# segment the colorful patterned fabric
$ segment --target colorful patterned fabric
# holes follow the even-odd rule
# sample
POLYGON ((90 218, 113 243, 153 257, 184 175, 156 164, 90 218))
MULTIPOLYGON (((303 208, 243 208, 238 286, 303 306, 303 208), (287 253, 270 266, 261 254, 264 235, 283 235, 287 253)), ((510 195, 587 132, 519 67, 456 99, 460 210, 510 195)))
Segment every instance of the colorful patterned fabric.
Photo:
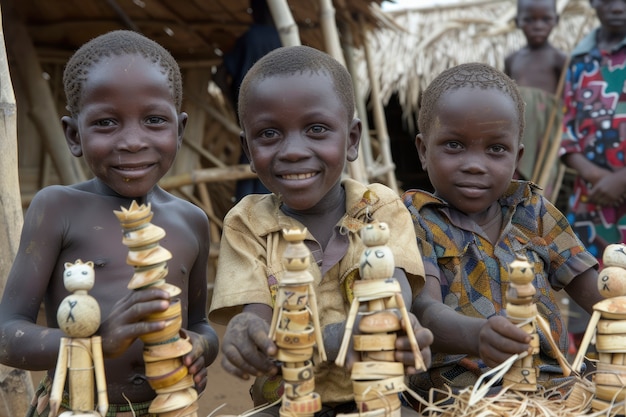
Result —
MULTIPOLYGON (((592 162, 601 167, 615 171, 626 166, 624 153, 626 149, 626 39, 613 51, 600 51, 596 44, 597 28, 581 41, 572 53, 571 62, 568 69, 564 93, 565 112, 563 122, 563 137, 560 156, 570 153, 582 153, 592 162)), ((626 242, 626 202, 618 207, 601 207, 587 202, 590 186, 579 176, 575 182, 573 192, 568 203, 568 218, 575 232, 591 253, 600 259, 607 244, 621 242, 626 242)))
MULTIPOLYGON (((564 287, 577 275, 597 265, 595 258, 587 252, 575 235, 563 214, 539 193, 539 189, 531 183, 523 181, 512 181, 506 193, 499 200, 502 210, 503 221, 502 234, 496 244, 492 244, 480 227, 436 196, 423 191, 411 190, 404 194, 403 199, 413 218, 419 248, 422 253, 426 275, 436 277, 440 280, 443 302, 465 316, 488 318, 492 316, 505 314, 506 292, 510 281, 507 266, 518 256, 523 256, 533 265, 535 276, 533 284, 537 290, 536 302, 539 314, 550 323, 552 336, 564 354, 567 350, 568 337, 555 298, 555 291, 564 287)), ((433 383, 445 377, 448 384, 457 382, 461 385, 466 385, 462 382, 470 373, 479 374, 489 369, 479 359, 462 355, 449 355, 433 352, 433 365, 430 372, 433 383), (467 367, 468 359, 476 365, 467 367)), ((536 358, 536 364, 554 365, 556 354, 549 345, 545 336, 540 332, 541 350, 542 354, 536 358)))

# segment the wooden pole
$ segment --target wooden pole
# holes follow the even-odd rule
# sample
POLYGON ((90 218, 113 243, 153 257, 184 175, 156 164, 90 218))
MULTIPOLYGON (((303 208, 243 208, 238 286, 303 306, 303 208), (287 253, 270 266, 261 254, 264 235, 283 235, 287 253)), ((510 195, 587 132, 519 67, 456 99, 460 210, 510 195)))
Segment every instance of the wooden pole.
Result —
MULTIPOLYGON (((204 137, 205 124, 207 119, 206 114, 201 107, 197 106, 195 100, 190 100, 185 102, 185 109, 189 116, 184 134, 184 142, 193 146, 180 147, 173 165, 166 176, 173 176, 185 173, 194 167, 198 166, 200 162, 200 157, 199 153, 195 151, 196 147, 201 148, 204 137)), ((188 96, 189 91, 195 91, 206 92, 210 76, 209 72, 196 69, 190 69, 185 71, 184 76, 185 81, 184 90, 184 97, 188 96)), ((193 193, 193 186, 187 186, 186 193, 193 193)))
POLYGON ((286 0, 267 0, 268 5, 274 22, 279 34, 282 46, 290 46, 301 45, 298 29, 298 27, 292 15, 286 0))
MULTIPOLYGON (((0 228, 0 295, 4 292, 7 277, 18 248, 23 221, 18 174, 17 149, 17 108, 10 75, 1 20, 1 10, 0 13, 0 154, 0 167, 2 171, 0 175, 0 217, 2 224, 0 228)), ((31 377, 29 372, 0 365, 0 397, 5 408, 0 410, 0 416, 4 417, 25 415, 34 392, 31 377)))
POLYGON ((363 38, 363 49, 369 77, 370 81, 370 96, 374 120, 374 125, 376 129, 380 150, 382 166, 386 179, 386 185, 398 193, 398 190, 395 173, 395 166, 392 159, 390 141, 384 110, 380 93, 380 84, 374 70, 374 65, 372 61, 372 56, 367 37, 367 29, 361 14, 359 21, 363 38))
POLYGON ((351 178, 363 183, 368 183, 368 176, 366 166, 372 166, 373 160, 371 153, 369 127, 366 108, 364 95, 361 86, 356 75, 356 63, 354 58, 355 52, 352 43, 353 38, 349 26, 345 25, 340 28, 345 39, 346 61, 347 69, 352 76, 352 80, 355 98, 355 104, 357 113, 361 120, 362 126, 362 130, 361 139, 359 145, 359 156, 355 161, 348 163, 348 168, 351 178))
POLYGON ((42 76, 43 71, 39 62, 36 51, 25 26, 16 15, 12 14, 9 18, 5 18, 7 43, 13 52, 12 56, 20 57, 15 60, 14 71, 24 79, 23 84, 27 89, 29 115, 38 131, 46 150, 50 155, 61 180, 62 184, 73 184, 85 180, 86 176, 82 170, 78 159, 73 157, 68 150, 63 130, 59 118, 59 114, 49 86, 42 76))
POLYGON ((335 19, 335 9, 332 3, 332 0, 320 0, 320 24, 321 24, 326 52, 332 56, 345 66, 346 65, 339 39, 339 36, 335 19))
POLYGON ((179 188, 187 185, 211 182, 232 181, 247 179, 257 178, 257 174, 251 171, 249 164, 242 164, 233 166, 221 167, 207 168, 199 170, 192 170, 191 172, 169 177, 165 177, 158 183, 162 188, 169 190, 179 188))

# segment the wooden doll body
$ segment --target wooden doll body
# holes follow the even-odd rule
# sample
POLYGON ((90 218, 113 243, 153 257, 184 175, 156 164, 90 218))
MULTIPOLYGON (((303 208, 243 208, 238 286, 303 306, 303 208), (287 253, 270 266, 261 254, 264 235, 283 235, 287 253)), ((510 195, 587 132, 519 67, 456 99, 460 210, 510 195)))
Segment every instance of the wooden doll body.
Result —
POLYGON ((524 259, 517 259, 510 264, 510 285, 507 291, 507 302, 506 309, 509 320, 523 329, 532 336, 532 353, 516 361, 503 378, 504 385, 516 390, 532 392, 537 390, 537 370, 533 363, 533 355, 539 354, 539 340, 536 327, 537 309, 534 299, 536 290, 532 283, 534 276, 531 265, 524 259))
POLYGON ((503 384, 519 391, 533 392, 538 390, 537 379, 539 370, 533 365, 533 356, 539 354, 540 348, 538 329, 542 332, 556 355, 556 359, 561 367, 564 376, 569 376, 571 372, 571 367, 552 336, 550 325, 538 312, 534 298, 536 291, 532 283, 534 276, 533 266, 524 258, 520 257, 510 264, 510 286, 507 291, 506 313, 510 321, 525 330, 531 337, 531 351, 525 356, 516 361, 503 378, 503 384))
POLYGON ((379 415, 382 409, 386 415, 400 415, 401 404, 398 394, 406 389, 404 382, 404 363, 395 361, 395 343, 398 331, 404 330, 409 338, 415 359, 415 369, 426 370, 403 299, 400 284, 393 276, 395 265, 392 250, 386 245, 389 238, 389 229, 386 223, 375 221, 364 226, 361 231, 361 238, 366 246, 360 259, 359 270, 361 279, 354 282, 353 291, 354 296, 346 324, 346 329, 336 362, 337 366, 343 366, 350 340, 357 355, 357 360, 353 365, 351 375, 356 404, 359 411, 358 415, 379 415), (358 318, 358 334, 352 334, 353 327, 358 318))
POLYGON ((271 323, 269 336, 278 346, 277 360, 282 363, 282 374, 284 382, 284 391, 280 412, 280 416, 291 417, 298 416, 309 417, 322 408, 321 397, 315 391, 314 369, 312 360, 314 348, 317 344, 319 354, 322 360, 326 360, 313 284, 313 276, 307 271, 310 264, 310 252, 303 242, 307 232, 306 228, 302 230, 283 230, 283 237, 289 242, 283 255, 283 264, 286 270, 280 281, 271 323))
POLYGON ((611 415, 618 414, 625 415, 626 410, 622 404, 616 411, 612 404, 621 402, 626 394, 626 244, 611 244, 606 247, 603 256, 603 268, 598 274, 598 290, 606 299, 594 304, 594 309, 577 355, 572 366, 575 370, 579 370, 582 364, 583 358, 592 339, 595 335, 595 343, 598 354, 597 370, 592 377, 595 388, 595 397, 590 404, 594 411, 603 412, 610 409, 611 415))
POLYGON ((100 324, 100 310, 97 300, 86 293, 94 286, 95 275, 92 261, 84 263, 78 259, 74 264, 70 263, 65 263, 64 280, 65 288, 72 293, 63 300, 57 309, 57 320, 59 327, 68 336, 61 339, 57 365, 51 390, 50 401, 51 415, 57 415, 60 406, 66 379, 68 383, 70 398, 70 411, 64 412, 60 416, 105 416, 108 408, 108 401, 101 341, 100 336, 93 336, 100 324), (97 390, 97 411, 95 410, 94 391, 94 384, 97 390))

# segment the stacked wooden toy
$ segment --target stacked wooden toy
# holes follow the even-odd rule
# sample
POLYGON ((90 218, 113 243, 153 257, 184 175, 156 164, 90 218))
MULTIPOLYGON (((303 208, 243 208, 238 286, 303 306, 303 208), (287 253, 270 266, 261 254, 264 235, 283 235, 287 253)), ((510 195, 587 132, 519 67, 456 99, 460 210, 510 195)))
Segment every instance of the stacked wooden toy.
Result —
POLYGON ((606 299, 594 305, 594 312, 590 320, 577 355, 573 365, 574 369, 579 369, 588 346, 595 334, 595 346, 598 353, 597 371, 593 375, 592 379, 595 385, 595 397, 591 404, 593 410, 598 412, 609 410, 613 414, 626 414, 626 408, 622 405, 616 408, 615 404, 623 402, 626 398, 626 244, 612 244, 607 246, 603 254, 603 268, 598 275, 598 290, 606 299))
POLYGON ((283 230, 283 236, 288 242, 282 261, 286 271, 280 280, 269 335, 275 342, 278 348, 276 359, 282 364, 282 374, 284 382, 284 390, 280 412, 282 417, 311 416, 322 408, 320 395, 314 391, 315 387, 314 371, 312 359, 316 343, 321 360, 326 360, 313 284, 313 277, 308 270, 310 263, 310 251, 303 242, 307 232, 306 228, 302 229, 283 230))
POLYGON ((518 258, 510 264, 510 283, 507 293, 506 313, 510 321, 525 330, 532 337, 531 341, 532 353, 516 361, 503 378, 503 384, 516 390, 530 392, 537 391, 537 371, 533 363, 533 356, 539 353, 540 345, 536 325, 536 320, 538 313, 534 298, 536 290, 533 284, 534 274, 532 267, 526 259, 518 258))
POLYGON ((157 287, 168 291, 171 297, 169 308, 162 312, 153 314, 146 319, 150 321, 164 321, 168 324, 160 331, 147 334, 141 337, 144 344, 143 354, 146 376, 150 385, 158 394, 149 407, 149 412, 164 417, 196 417, 198 408, 197 401, 197 392, 194 387, 194 382, 182 360, 183 356, 192 350, 192 346, 182 328, 181 303, 177 296, 182 292, 179 287, 169 284, 165 280, 168 272, 166 263, 172 256, 168 250, 160 246, 159 242, 165 235, 165 230, 151 223, 153 215, 150 205, 138 205, 134 200, 129 208, 114 212, 123 228, 123 244, 129 248, 127 263, 133 266, 135 272, 128 285, 129 289, 140 291, 148 287, 157 287))
POLYGON ((426 371, 402 296, 400 284, 393 276, 395 265, 393 254, 387 244, 390 233, 387 223, 373 221, 361 229, 361 238, 366 247, 361 256, 359 270, 361 279, 354 282, 353 292, 354 296, 346 324, 346 330, 336 362, 337 366, 343 366, 351 339, 358 358, 353 365, 351 374, 355 399, 360 416, 376 416, 382 413, 387 416, 400 416, 401 405, 399 393, 407 389, 403 379, 405 374, 404 363, 395 361, 395 342, 399 331, 404 330, 409 338, 415 359, 415 369, 426 371), (358 334, 352 335, 352 329, 358 317, 358 334), (362 304, 366 306, 365 311, 359 311, 362 304))
POLYGON ((60 304, 57 311, 57 321, 60 329, 69 336, 61 339, 60 348, 50 396, 50 403, 51 415, 57 415, 62 399, 66 379, 68 379, 71 411, 64 412, 60 416, 66 417, 73 416, 105 416, 108 409, 108 400, 101 340, 100 336, 92 336, 98 329, 101 321, 99 304, 96 299, 87 293, 93 286, 95 282, 94 264, 90 261, 83 263, 80 259, 73 263, 65 263, 65 267, 63 279, 65 288, 71 292, 60 304), (94 376, 98 395, 98 409, 94 411, 94 376))

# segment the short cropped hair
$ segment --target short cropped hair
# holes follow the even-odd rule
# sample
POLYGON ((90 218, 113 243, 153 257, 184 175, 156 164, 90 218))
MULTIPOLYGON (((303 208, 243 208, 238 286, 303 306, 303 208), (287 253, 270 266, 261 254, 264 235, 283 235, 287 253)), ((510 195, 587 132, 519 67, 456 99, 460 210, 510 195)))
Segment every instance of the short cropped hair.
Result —
POLYGON ((556 0, 517 0, 517 10, 519 13, 519 10, 523 8, 531 5, 536 2, 543 3, 543 2, 550 3, 552 7, 552 11, 557 12, 556 0))
POLYGON ((281 47, 271 51, 254 64, 245 76, 240 88, 238 110, 240 120, 244 120, 250 89, 253 84, 270 77, 308 73, 326 73, 332 78, 336 92, 346 109, 350 121, 354 114, 354 94, 351 76, 343 65, 331 56, 321 51, 311 47, 298 45, 298 46, 281 47))
POLYGON ((481 63, 466 63, 445 70, 433 80, 423 93, 418 118, 418 128, 421 133, 427 134, 432 126, 437 104, 440 99, 446 92, 466 87, 485 89, 497 89, 511 98, 517 109, 519 132, 518 140, 522 141, 524 126, 524 111, 525 103, 515 82, 504 73, 489 65, 481 63))
POLYGON ((83 86, 89 74, 90 69, 99 62, 102 58, 117 55, 137 54, 160 66, 167 76, 169 85, 177 110, 180 111, 182 104, 182 79, 180 69, 176 61, 166 49, 156 42, 138 33, 127 30, 115 30, 99 36, 82 45, 70 58, 64 70, 63 81, 67 102, 67 109, 74 118, 79 112, 83 86))

